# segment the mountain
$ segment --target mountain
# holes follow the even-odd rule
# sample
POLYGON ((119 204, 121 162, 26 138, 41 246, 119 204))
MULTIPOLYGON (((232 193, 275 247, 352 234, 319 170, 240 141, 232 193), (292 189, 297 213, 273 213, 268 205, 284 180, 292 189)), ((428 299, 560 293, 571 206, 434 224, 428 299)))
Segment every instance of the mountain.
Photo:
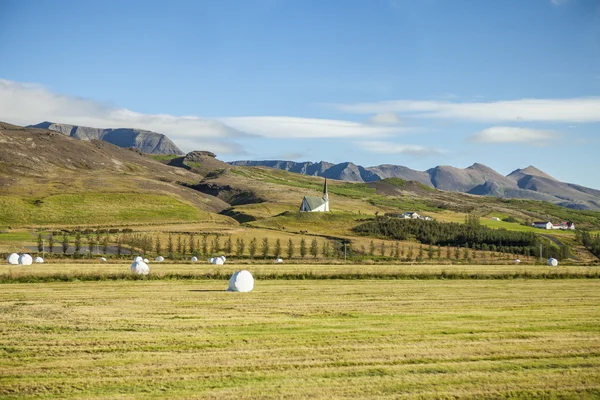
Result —
POLYGON ((354 182, 373 182, 388 178, 399 178, 409 181, 415 181, 440 190, 466 193, 475 195, 508 198, 540 200, 575 209, 590 210, 600 210, 600 191, 574 184, 561 182, 542 171, 532 166, 522 169, 518 169, 505 176, 482 164, 476 163, 464 169, 448 166, 439 166, 423 171, 413 170, 407 167, 387 164, 370 167, 363 167, 350 162, 334 164, 323 161, 318 163, 285 161, 236 161, 229 164, 236 166, 264 166, 298 173, 354 182))
POLYGON ((126 128, 108 129, 103 129, 56 123, 46 121, 38 124, 27 126, 27 128, 36 128, 52 130, 77 139, 86 141, 93 140, 101 140, 121 147, 128 148, 132 147, 140 150, 141 152, 151 154, 169 154, 183 155, 184 153, 166 136, 162 134, 144 130, 126 128))

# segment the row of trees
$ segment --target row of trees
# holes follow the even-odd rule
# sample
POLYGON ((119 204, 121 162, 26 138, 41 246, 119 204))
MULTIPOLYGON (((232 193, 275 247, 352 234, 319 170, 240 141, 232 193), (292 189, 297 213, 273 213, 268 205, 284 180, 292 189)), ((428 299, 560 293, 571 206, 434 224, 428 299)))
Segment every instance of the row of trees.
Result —
POLYGON ((583 244, 591 253, 600 258, 600 234, 593 235, 586 231, 582 231, 577 233, 580 239, 583 244))

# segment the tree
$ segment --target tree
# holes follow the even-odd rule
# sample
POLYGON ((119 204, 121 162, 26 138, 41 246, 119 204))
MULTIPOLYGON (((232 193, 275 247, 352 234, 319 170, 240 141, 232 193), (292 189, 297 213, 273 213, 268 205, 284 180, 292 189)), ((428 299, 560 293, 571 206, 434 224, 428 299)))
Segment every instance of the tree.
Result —
POLYGON ((202 237, 202 254, 206 256, 207 254, 208 256, 208 236, 207 234, 203 234, 202 237))
POLYGON ((287 255, 288 259, 292 259, 293 258, 295 247, 294 249, 294 244, 291 238, 288 240, 287 251, 287 255))
POLYGON ((62 245, 63 255, 66 255, 69 245, 69 238, 67 233, 65 232, 64 231, 62 238, 62 245))
POLYGON ((189 238, 189 250, 191 255, 194 255, 196 252, 195 244, 196 244, 193 233, 190 233, 189 238))
POLYGON ((37 241, 38 252, 42 253, 44 249, 44 245, 42 235, 41 233, 38 233, 38 243, 37 241))
POLYGON ((454 258, 455 260, 459 260, 460 256, 460 251, 458 247, 455 247, 454 252, 454 258))
POLYGON ((242 255, 241 243, 241 239, 238 237, 237 239, 236 237, 235 251, 235 255, 239 257, 242 255))
POLYGON ((122 253, 122 240, 123 240, 121 236, 118 236, 117 239, 117 256, 119 256, 120 257, 122 253))
POLYGON ((214 249, 213 253, 219 253, 221 250, 220 235, 217 233, 215 236, 213 243, 213 247, 214 249))
POLYGON ((446 248, 446 259, 450 260, 451 258, 451 249, 448 245, 446 248))
POLYGON ((224 249, 226 254, 228 254, 228 255, 232 253, 232 249, 233 245, 231 236, 228 236, 228 237, 225 243, 225 249, 224 249))
POLYGON ((322 248, 322 254, 324 258, 329 258, 330 254, 330 246, 329 241, 325 240, 323 243, 322 248))
POLYGON ((51 254, 53 253, 54 241, 54 237, 52 233, 53 232, 51 232, 48 239, 49 245, 49 253, 51 254))
POLYGON ((276 241, 274 249, 274 254, 276 258, 280 258, 282 250, 281 247, 281 242, 279 238, 276 241))
POLYGON ((269 241, 267 237, 264 237, 261 246, 261 253, 264 259, 266 259, 269 252, 270 247, 269 245, 269 241))
POLYGON ((249 254, 251 258, 254 258, 256 253, 257 247, 257 242, 255 237, 253 237, 249 245, 249 254))
POLYGON ((407 259, 410 261, 414 260, 413 259, 414 254, 413 250, 413 246, 411 246, 413 245, 409 246, 409 249, 407 255, 407 259))
POLYGON ((310 250, 310 254, 316 259, 318 255, 318 243, 315 237, 313 239, 311 242, 310 250))
POLYGON ((109 238, 108 233, 107 236, 106 234, 102 240, 102 250, 103 254, 107 254, 108 250, 109 238))
POLYGON ((172 236, 173 235, 169 234, 168 239, 167 247, 167 251, 169 259, 173 259, 173 255, 174 247, 172 236))
POLYGON ((419 248, 419 252, 417 257, 417 261, 419 262, 423 260, 423 255, 424 255, 422 243, 419 248))
POLYGON ((94 250, 95 246, 95 242, 93 236, 89 235, 88 236, 87 238, 88 242, 88 249, 90 259, 94 250))
POLYGON ((177 240, 177 245, 176 249, 178 254, 182 254, 182 239, 180 235, 178 235, 177 240))
POLYGON ((372 258, 374 255, 375 249, 375 245, 373 240, 371 240, 369 248, 369 254, 372 258))
POLYGON ((439 262, 441 258, 441 248, 439 244, 437 247, 437 261, 439 262))
POLYGON ((184 238, 182 240, 182 254, 183 258, 185 258, 187 253, 187 240, 188 239, 184 238))
POLYGON ((434 250, 432 245, 430 244, 429 244, 427 252, 428 259, 430 262, 433 258, 434 254, 434 250))
POLYGON ((469 260, 469 253, 470 255, 468 245, 469 244, 465 245, 465 246, 463 250, 463 259, 465 260, 469 260))
POLYGON ((301 238, 300 247, 300 254, 301 258, 303 258, 305 257, 307 253, 306 242, 304 238, 305 237, 301 238))
POLYGON ((380 254, 382 257, 385 256, 385 242, 382 241, 380 247, 380 254))
POLYGON ((155 242, 155 251, 157 256, 160 256, 162 252, 162 247, 159 234, 157 236, 155 242))
POLYGON ((399 259, 400 257, 400 243, 396 241, 395 246, 394 258, 399 259))

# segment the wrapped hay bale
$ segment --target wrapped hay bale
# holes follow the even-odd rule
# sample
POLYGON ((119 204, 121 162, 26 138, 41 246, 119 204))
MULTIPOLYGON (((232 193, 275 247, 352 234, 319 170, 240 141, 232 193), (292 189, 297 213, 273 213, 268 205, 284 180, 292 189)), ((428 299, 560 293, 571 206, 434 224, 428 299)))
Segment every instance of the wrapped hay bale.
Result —
POLYGON ((159 256, 155 258, 155 261, 158 262, 164 262, 164 260, 165 260, 163 256, 159 256))
POLYGON ((191 262, 197 262, 198 260, 199 259, 195 256, 194 255, 191 259, 191 262))
POLYGON ((253 290, 254 284, 254 280, 252 275, 249 271, 245 270, 241 270, 234 273, 229 281, 229 285, 227 291, 244 292, 249 292, 253 290))
POLYGON ((9 255, 7 259, 8 263, 12 265, 18 265, 19 263, 19 254, 15 253, 13 253, 9 255))
POLYGON ((33 258, 28 254, 24 254, 19 257, 19 262, 17 262, 21 265, 32 265, 33 261, 33 258))
POLYGON ((131 266, 130 269, 132 273, 139 275, 148 275, 149 273, 149 267, 145 262, 141 261, 134 261, 131 266))
POLYGON ((553 266, 554 267, 558 266, 558 260, 557 260, 554 258, 549 258, 547 262, 549 266, 553 266))
POLYGON ((144 261, 142 257, 141 256, 137 256, 134 258, 134 262, 142 262, 144 261))
POLYGON ((37 256, 34 260, 35 263, 44 263, 44 259, 43 258, 38 256, 38 258, 37 256))

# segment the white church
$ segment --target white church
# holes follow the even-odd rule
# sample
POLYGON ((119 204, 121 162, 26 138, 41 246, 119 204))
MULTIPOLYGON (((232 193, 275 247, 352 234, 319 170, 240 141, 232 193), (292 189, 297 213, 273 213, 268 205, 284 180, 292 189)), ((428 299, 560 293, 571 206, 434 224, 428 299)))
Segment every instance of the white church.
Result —
POLYGON ((310 196, 304 196, 300 208, 300 212, 329 212, 329 202, 327 186, 327 180, 325 180, 322 198, 310 196))

